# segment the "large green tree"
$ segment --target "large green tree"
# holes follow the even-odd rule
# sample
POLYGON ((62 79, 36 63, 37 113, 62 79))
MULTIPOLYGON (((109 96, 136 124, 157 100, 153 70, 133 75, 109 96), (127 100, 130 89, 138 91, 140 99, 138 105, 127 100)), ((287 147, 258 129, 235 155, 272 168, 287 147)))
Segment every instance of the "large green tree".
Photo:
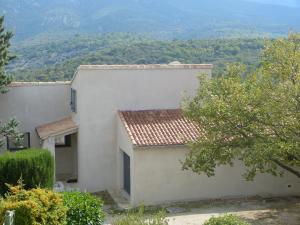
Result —
MULTIPOLYGON (((12 78, 6 74, 5 68, 9 61, 13 59, 15 57, 14 56, 10 54, 9 50, 10 44, 10 40, 13 36, 12 32, 6 31, 4 27, 4 17, 0 15, 0 94, 5 94, 8 90, 7 86, 12 82, 12 78)), ((7 137, 12 136, 19 140, 21 137, 17 129, 18 125, 18 123, 15 119, 11 119, 10 121, 5 124, 1 123, 1 119, 0 122, 0 148, 2 148, 4 142, 2 137, 7 137)))
POLYGON ((190 144, 191 149, 183 165, 183 169, 189 169, 197 173, 203 173, 213 177, 217 166, 229 164, 233 165, 236 160, 241 160, 245 166, 244 176, 251 181, 257 173, 270 173, 274 175, 281 175, 285 172, 289 172, 300 178, 300 55, 300 34, 293 33, 286 38, 282 38, 266 42, 262 55, 261 67, 249 74, 243 65, 230 65, 227 70, 222 76, 210 79, 206 76, 200 76, 200 86, 195 97, 185 100, 183 106, 185 116, 199 125, 201 133, 197 141, 190 144))

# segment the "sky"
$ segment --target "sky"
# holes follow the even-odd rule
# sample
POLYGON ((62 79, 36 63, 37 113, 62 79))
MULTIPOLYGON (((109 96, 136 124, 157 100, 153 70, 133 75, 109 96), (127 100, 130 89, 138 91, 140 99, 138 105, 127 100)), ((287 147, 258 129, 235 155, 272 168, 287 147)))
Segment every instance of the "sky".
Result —
POLYGON ((280 5, 294 7, 300 7, 300 0, 247 0, 245 1, 259 2, 269 4, 280 5))

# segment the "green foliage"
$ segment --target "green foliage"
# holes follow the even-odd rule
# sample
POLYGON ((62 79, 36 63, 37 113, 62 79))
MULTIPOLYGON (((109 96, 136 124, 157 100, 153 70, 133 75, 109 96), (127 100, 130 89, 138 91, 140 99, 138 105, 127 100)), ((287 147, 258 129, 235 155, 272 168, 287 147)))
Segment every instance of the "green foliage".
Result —
POLYGON ((12 32, 6 31, 5 32, 4 23, 4 17, 2 16, 0 16, 0 93, 5 93, 7 90, 6 86, 11 83, 12 80, 11 77, 7 76, 5 72, 5 67, 12 58, 13 60, 13 56, 10 55, 9 51, 10 43, 10 39, 11 39, 13 35, 12 32))
POLYGON ((168 225, 168 222, 166 218, 165 217, 165 213, 162 211, 152 215, 145 215, 144 211, 144 207, 140 207, 137 212, 130 212, 126 214, 115 220, 112 224, 113 225, 168 225))
MULTIPOLYGON (((8 137, 13 138, 16 142, 17 145, 23 138, 23 134, 19 132, 18 128, 19 124, 19 123, 15 118, 11 118, 7 123, 3 124, 2 125, 0 120, 0 135, 3 137, 8 137)), ((0 138, 0 151, 3 147, 4 143, 4 139, 0 138)))
POLYGON ((38 188, 27 190, 23 189, 22 184, 14 187, 10 185, 10 190, 8 194, 6 194, 5 198, 0 198, 0 225, 3 221, 6 210, 15 210, 15 225, 62 225, 66 224, 66 212, 67 210, 62 201, 60 195, 49 190, 38 188))
POLYGON ((64 205, 68 208, 67 215, 67 224, 70 225, 76 224, 77 225, 100 225, 104 223, 104 217, 105 217, 104 213, 102 209, 103 205, 103 202, 98 198, 94 196, 89 193, 75 192, 64 192, 63 195, 63 199, 64 205))
POLYGON ((166 64, 176 60, 182 63, 214 63, 214 75, 220 74, 229 62, 240 62, 246 64, 250 70, 258 66, 260 52, 263 47, 263 39, 231 39, 209 40, 158 40, 146 38, 140 35, 133 35, 120 33, 116 34, 111 34, 87 37, 85 36, 78 36, 64 40, 59 40, 48 43, 29 43, 25 45, 15 46, 15 50, 18 58, 9 65, 8 69, 14 76, 18 80, 31 81, 35 80, 40 81, 70 80, 78 66, 82 64, 166 64))
POLYGON ((204 133, 198 140, 190 145, 191 149, 183 165, 183 169, 189 169, 198 173, 205 173, 212 177, 217 166, 226 164, 233 165, 234 161, 238 159, 244 162, 246 169, 245 178, 252 180, 257 173, 269 173, 273 175, 282 175, 283 171, 287 171, 300 178, 300 173, 295 168, 300 165, 300 141, 299 137, 300 123, 300 34, 290 34, 288 39, 278 39, 267 43, 263 53, 261 67, 254 72, 247 73, 244 66, 232 64, 224 75, 213 79, 201 75, 199 88, 195 97, 184 102, 183 106, 185 114, 189 119, 199 124, 204 133))
POLYGON ((209 219, 209 220, 204 223, 204 225, 250 225, 250 224, 244 221, 238 217, 234 215, 230 214, 228 215, 227 215, 219 217, 213 217, 209 219))
MULTIPOLYGON (((9 62, 11 60, 15 57, 11 55, 9 51, 10 44, 10 40, 13 36, 12 32, 6 31, 5 32, 4 23, 4 17, 0 15, 0 94, 4 94, 8 91, 7 86, 11 83, 12 79, 12 77, 7 75, 5 69, 9 62)), ((15 137, 16 139, 20 139, 21 137, 17 129, 18 125, 18 123, 15 119, 11 119, 7 124, 2 124, 0 119, 0 150, 3 146, 3 142, 2 137, 15 137)))
POLYGON ((1 155, 0 156, 0 194, 5 194, 8 189, 6 184, 10 184, 13 185, 17 184, 18 180, 22 178, 25 188, 28 189, 39 187, 46 188, 52 188, 54 180, 54 160, 52 155, 48 150, 34 149, 29 149, 16 152, 7 152, 1 155))

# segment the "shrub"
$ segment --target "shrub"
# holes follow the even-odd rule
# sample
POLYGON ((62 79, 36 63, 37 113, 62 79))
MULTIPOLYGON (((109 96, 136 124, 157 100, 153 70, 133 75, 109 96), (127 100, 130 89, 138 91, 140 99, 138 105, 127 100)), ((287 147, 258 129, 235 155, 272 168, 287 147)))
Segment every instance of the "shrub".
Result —
POLYGON ((14 220, 17 225, 66 225, 66 216, 67 208, 63 204, 61 197, 59 194, 46 189, 37 188, 29 190, 26 190, 20 185, 13 187, 11 186, 8 193, 4 196, 6 197, 0 199, 0 224, 3 224, 4 215, 7 210, 15 210, 15 216, 14 220))
POLYGON ((240 218, 234 215, 230 214, 227 215, 219 217, 213 217, 209 219, 209 220, 204 223, 204 225, 250 225, 250 224, 244 221, 240 218))
POLYGON ((152 215, 145 215, 144 211, 144 207, 140 207, 138 211, 139 212, 130 212, 114 221, 112 224, 113 225, 168 225, 168 222, 166 218, 165 217, 165 213, 162 211, 152 215))
POLYGON ((63 194, 62 192, 64 205, 68 208, 67 215, 67 224, 70 225, 100 225, 104 223, 104 217, 105 217, 104 213, 102 209, 103 205, 103 202, 98 198, 88 193, 76 192, 64 192, 63 194))
POLYGON ((52 188, 54 181, 54 158, 48 150, 36 149, 29 149, 16 152, 7 152, 0 156, 0 194, 3 195, 8 191, 7 184, 16 185, 19 179, 22 178, 24 184, 25 189, 29 189, 38 187, 45 188, 52 188))

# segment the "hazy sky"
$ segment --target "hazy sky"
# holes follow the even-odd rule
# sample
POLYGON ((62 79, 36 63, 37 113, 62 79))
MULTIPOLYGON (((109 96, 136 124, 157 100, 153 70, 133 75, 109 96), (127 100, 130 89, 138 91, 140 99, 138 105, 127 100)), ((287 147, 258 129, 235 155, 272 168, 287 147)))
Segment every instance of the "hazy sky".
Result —
POLYGON ((294 7, 296 6, 300 7, 300 0, 246 0, 248 1, 259 2, 263 3, 272 4, 281 5, 294 7))

